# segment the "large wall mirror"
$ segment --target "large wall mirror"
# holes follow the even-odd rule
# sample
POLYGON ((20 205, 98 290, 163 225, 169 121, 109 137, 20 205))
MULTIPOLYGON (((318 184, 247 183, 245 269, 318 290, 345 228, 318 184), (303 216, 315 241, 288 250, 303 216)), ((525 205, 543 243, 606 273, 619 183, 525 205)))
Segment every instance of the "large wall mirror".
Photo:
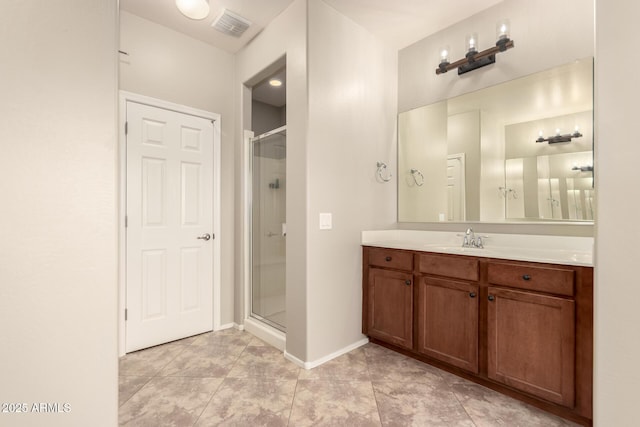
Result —
POLYGON ((593 59, 588 58, 443 101, 401 113, 398 122, 398 221, 403 222, 481 221, 488 222, 593 221, 595 191, 593 181, 593 59))

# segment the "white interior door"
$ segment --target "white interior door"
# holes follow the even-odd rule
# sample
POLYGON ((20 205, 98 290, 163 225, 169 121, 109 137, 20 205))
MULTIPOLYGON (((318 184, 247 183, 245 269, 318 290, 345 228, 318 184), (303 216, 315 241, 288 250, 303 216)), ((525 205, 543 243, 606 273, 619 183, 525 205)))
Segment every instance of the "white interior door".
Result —
POLYGON ((128 101, 126 106, 127 136, 126 212, 127 216, 126 241, 126 353, 212 330, 213 324, 213 126, 212 120, 128 101))
POLYGON ((448 155, 447 162, 447 186, 448 214, 447 221, 464 221, 465 219, 465 155, 465 153, 448 155))

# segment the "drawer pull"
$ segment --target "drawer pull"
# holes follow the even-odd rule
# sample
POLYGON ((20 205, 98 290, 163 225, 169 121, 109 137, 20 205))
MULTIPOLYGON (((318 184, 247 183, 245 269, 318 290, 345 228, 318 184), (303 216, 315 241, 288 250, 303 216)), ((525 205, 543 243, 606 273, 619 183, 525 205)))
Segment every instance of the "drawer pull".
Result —
POLYGON ((523 280, 528 281, 531 279, 531 276, 527 274, 526 274, 522 276, 523 280))
POLYGON ((384 259, 388 262, 390 262, 392 259, 392 257, 388 256, 384 259))
POLYGON ((476 293, 474 292, 470 292, 469 295, 470 298, 474 298, 476 297, 476 293))
POLYGON ((411 280, 405 280, 405 284, 407 285, 411 285, 411 280))
POLYGON ((495 299, 496 298, 492 295, 489 295, 488 298, 489 301, 494 301, 495 299))

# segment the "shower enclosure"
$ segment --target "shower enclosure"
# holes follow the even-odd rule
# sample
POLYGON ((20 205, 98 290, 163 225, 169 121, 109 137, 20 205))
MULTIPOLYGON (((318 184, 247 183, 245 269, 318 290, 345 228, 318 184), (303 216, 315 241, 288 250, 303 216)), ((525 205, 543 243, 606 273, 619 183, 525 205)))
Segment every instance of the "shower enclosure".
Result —
POLYGON ((263 322, 281 331, 286 332, 285 278, 286 258, 286 127, 283 126, 251 139, 251 307, 251 317, 263 322))

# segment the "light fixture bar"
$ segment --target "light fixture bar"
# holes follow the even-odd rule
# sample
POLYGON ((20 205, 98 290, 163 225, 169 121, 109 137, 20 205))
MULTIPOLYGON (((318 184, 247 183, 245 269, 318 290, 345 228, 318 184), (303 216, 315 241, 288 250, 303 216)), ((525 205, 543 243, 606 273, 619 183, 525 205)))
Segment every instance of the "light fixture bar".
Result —
POLYGON ((472 55, 468 54, 466 57, 452 63, 441 63, 439 67, 435 70, 436 74, 439 75, 456 68, 458 68, 458 74, 460 75, 465 73, 490 64, 495 63, 495 54, 506 51, 506 50, 514 47, 514 43, 512 39, 504 43, 498 43, 497 45, 485 50, 472 55))
POLYGON ((563 143, 567 142, 571 142, 573 138, 578 138, 583 136, 577 129, 574 133, 561 135, 559 134, 549 137, 545 138, 541 135, 536 139, 536 143, 540 143, 547 142, 550 144, 563 143))

